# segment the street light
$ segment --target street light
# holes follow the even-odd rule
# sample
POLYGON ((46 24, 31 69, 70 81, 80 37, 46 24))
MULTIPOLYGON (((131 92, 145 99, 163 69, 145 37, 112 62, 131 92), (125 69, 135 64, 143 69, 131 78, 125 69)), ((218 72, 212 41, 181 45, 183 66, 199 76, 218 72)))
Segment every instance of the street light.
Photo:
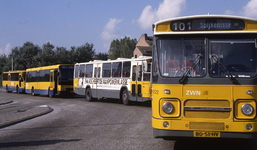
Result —
POLYGON ((12 58, 12 72, 13 70, 13 55, 11 53, 10 55, 12 58))

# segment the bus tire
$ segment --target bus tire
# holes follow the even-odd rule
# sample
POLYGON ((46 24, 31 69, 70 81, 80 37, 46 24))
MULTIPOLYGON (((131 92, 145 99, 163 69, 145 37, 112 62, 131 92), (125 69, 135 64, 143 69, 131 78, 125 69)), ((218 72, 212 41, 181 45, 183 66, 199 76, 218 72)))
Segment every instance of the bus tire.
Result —
POLYGON ((6 84, 6 93, 10 93, 9 89, 8 91, 8 86, 6 84))
POLYGON ((19 88, 20 87, 16 86, 16 93, 20 94, 19 88))
POLYGON ((34 96, 35 96, 35 94, 34 87, 32 87, 31 91, 31 95, 34 96))
POLYGON ((85 95, 85 99, 90 102, 91 100, 92 102, 92 93, 90 88, 86 88, 85 95))
POLYGON ((128 98, 128 94, 127 89, 125 89, 122 91, 121 100, 123 103, 123 104, 128 105, 130 104, 130 102, 128 98))
POLYGON ((48 96, 51 98, 53 98, 54 95, 51 95, 50 91, 50 87, 48 90, 48 96))

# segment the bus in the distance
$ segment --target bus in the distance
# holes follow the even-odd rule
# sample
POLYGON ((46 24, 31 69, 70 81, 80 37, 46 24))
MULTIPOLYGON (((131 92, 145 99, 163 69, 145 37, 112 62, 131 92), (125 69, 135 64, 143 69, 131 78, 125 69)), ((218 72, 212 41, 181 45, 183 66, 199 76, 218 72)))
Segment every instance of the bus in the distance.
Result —
POLYGON ((16 71, 3 72, 2 77, 2 85, 4 90, 8 93, 13 92, 11 91, 15 91, 17 93, 24 93, 25 91, 25 79, 26 71, 24 70, 14 70, 16 71))
POLYGON ((257 90, 257 20, 243 17, 220 15, 202 15, 198 16, 192 16, 169 19, 157 22, 153 25, 154 37, 152 80, 152 122, 154 137, 168 139, 205 138, 234 138, 251 139, 256 137, 257 127, 256 108, 257 90))
POLYGON ((106 61, 96 60, 84 63, 76 63, 74 71, 74 93, 81 95, 85 95, 86 100, 90 101, 93 99, 112 98, 116 99, 120 99, 123 104, 128 105, 130 101, 143 102, 150 100, 150 85, 151 63, 152 57, 146 56, 141 56, 141 57, 129 59, 127 58, 119 58, 115 60, 108 60, 106 61))
POLYGON ((56 95, 72 95, 73 93, 73 77, 74 65, 72 64, 57 64, 59 65, 46 66, 26 69, 26 93, 28 93, 34 96, 35 95, 47 95, 50 97, 52 97, 56 95))

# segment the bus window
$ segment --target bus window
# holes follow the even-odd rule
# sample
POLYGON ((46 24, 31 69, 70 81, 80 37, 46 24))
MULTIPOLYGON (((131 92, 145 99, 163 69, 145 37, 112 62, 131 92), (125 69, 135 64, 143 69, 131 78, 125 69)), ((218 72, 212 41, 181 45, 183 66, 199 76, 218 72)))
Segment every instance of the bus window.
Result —
POLYGON ((114 62, 112 68, 112 77, 121 77, 121 69, 122 63, 120 62, 114 62))
POLYGON ((93 64, 90 64, 86 65, 86 76, 87 78, 91 78, 92 77, 93 69, 93 64))
POLYGON ((110 77, 111 75, 111 63, 103 63, 102 73, 102 77, 110 77))
POLYGON ((80 69, 79 73, 79 77, 84 77, 85 67, 85 65, 80 65, 79 71, 80 69))
POLYGON ((99 66, 98 68, 98 73, 97 77, 99 78, 100 76, 100 72, 101 68, 99 66))
POLYGON ((7 81, 8 79, 8 74, 3 74, 3 80, 7 81))
POLYGON ((18 81, 19 77, 19 73, 12 73, 11 76, 11 81, 18 81))
POLYGON ((123 62, 123 72, 122 77, 130 77, 130 72, 131 68, 130 70, 131 66, 131 62, 123 62))
POLYGON ((76 65, 75 68, 75 76, 74 74, 75 78, 78 78, 79 69, 79 65, 76 65))
POLYGON ((138 74, 137 75, 138 81, 142 81, 142 65, 139 65, 138 68, 138 74))

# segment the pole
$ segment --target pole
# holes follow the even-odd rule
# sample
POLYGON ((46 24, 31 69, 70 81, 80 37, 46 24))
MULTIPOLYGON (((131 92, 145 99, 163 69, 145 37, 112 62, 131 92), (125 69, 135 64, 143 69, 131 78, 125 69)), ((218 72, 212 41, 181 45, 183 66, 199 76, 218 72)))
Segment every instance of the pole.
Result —
POLYGON ((10 55, 12 58, 12 72, 13 70, 13 55, 11 53, 10 55))

